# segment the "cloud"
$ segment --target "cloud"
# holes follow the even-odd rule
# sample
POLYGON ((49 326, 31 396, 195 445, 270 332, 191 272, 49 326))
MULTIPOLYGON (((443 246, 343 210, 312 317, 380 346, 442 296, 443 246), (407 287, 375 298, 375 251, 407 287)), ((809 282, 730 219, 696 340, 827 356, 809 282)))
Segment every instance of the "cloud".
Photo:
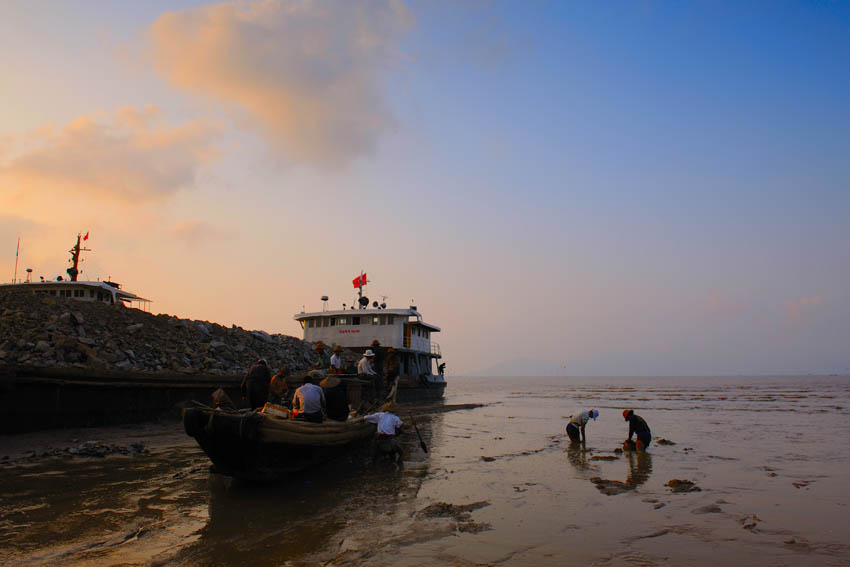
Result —
POLYGON ((212 141, 219 128, 205 119, 174 126, 168 124, 159 108, 152 106, 141 108, 126 106, 111 114, 101 111, 80 117, 60 129, 48 125, 32 133, 18 137, 7 137, 7 142, 0 150, 0 185, 25 192, 36 191, 72 192, 128 200, 150 200, 169 195, 194 183, 196 172, 201 165, 215 159, 218 155, 212 141))
POLYGON ((810 309, 823 303, 825 299, 821 296, 811 296, 809 297, 804 297, 798 300, 790 299, 785 302, 785 312, 786 318, 789 323, 795 324, 800 322, 805 312, 810 309))
POLYGON ((189 245, 195 245, 224 239, 228 234, 223 230, 201 221, 188 221, 172 228, 170 232, 173 237, 184 242, 189 245))
POLYGON ((380 135, 393 125, 393 117, 381 93, 382 76, 397 60, 399 40, 411 26, 412 17, 401 0, 268 0, 257 2, 228 2, 162 14, 151 27, 154 62, 159 73, 177 87, 218 100, 261 133, 275 149, 293 159, 324 167, 337 167, 374 150, 380 135))

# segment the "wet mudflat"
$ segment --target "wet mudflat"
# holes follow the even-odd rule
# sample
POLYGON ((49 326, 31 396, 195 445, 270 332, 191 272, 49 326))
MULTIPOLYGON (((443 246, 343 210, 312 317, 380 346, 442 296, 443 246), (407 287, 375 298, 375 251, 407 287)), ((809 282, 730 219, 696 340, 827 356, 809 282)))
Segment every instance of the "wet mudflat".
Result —
POLYGON ((276 483, 256 486, 234 482, 209 473, 206 458, 176 423, 0 438, 0 486, 0 565, 233 565, 249 560, 255 565, 603 565, 714 565, 723 560, 731 564, 772 565, 817 561, 821 565, 850 565, 850 528, 847 524, 850 487, 850 381, 846 378, 757 378, 607 379, 454 379, 446 403, 484 403, 483 407, 418 414, 417 421, 430 451, 424 454, 412 429, 404 436, 407 459, 403 468, 359 455, 276 483), (617 451, 628 430, 619 412, 631 406, 667 444, 653 444, 645 455, 617 451), (567 415, 590 407, 600 410, 600 419, 587 427, 587 447, 571 445, 564 432, 567 415))

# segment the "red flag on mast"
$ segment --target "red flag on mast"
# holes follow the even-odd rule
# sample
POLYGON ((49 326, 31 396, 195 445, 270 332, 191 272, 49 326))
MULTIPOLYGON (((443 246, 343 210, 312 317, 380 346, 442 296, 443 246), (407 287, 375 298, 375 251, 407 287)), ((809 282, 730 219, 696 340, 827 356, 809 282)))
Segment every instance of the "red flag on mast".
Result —
POLYGON ((88 230, 86 234, 83 238, 83 241, 86 241, 89 237, 89 232, 88 230))
POLYGON ((353 286, 354 288, 358 288, 367 283, 367 277, 365 273, 359 276, 358 276, 352 280, 353 286))

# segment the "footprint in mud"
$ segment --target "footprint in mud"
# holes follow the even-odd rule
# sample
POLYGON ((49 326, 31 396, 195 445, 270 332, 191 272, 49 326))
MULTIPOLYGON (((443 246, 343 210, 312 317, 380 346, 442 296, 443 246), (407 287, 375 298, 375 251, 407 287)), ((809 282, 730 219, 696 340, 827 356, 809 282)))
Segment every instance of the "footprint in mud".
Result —
POLYGON ((663 438, 658 438, 656 441, 656 445, 662 445, 669 446, 676 445, 676 443, 667 439, 663 438))
POLYGON ((795 488, 799 489, 804 488, 808 488, 809 484, 810 484, 815 481, 808 480, 804 480, 804 481, 793 482, 792 484, 795 488))
POLYGON ((691 511, 694 514, 702 514, 719 513, 723 512, 722 508, 716 504, 712 504, 697 508, 691 511))

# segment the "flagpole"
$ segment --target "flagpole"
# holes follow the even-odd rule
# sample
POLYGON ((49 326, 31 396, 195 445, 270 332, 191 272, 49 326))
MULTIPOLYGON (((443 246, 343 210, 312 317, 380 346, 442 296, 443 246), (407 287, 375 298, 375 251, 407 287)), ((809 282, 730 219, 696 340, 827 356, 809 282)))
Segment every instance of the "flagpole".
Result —
POLYGON ((15 270, 13 281, 12 284, 17 283, 17 276, 18 262, 19 254, 20 242, 20 238, 19 236, 17 243, 16 255, 15 270))

